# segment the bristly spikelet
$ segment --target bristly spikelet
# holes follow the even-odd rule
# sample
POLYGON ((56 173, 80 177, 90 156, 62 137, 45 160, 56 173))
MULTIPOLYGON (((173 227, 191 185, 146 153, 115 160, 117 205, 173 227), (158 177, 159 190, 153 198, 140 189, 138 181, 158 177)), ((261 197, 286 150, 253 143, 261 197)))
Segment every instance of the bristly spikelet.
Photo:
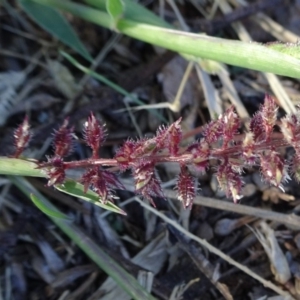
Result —
POLYGON ((269 150, 260 155, 261 172, 264 179, 271 184, 280 188, 283 189, 281 184, 285 181, 289 179, 289 177, 287 173, 287 167, 284 162, 283 158, 276 152, 275 151, 269 150))
POLYGON ((132 163, 134 154, 135 154, 136 150, 138 147, 139 146, 137 142, 131 140, 127 140, 117 151, 114 157, 118 163, 118 167, 119 167, 121 171, 125 171, 126 169, 130 168, 130 163, 132 163))
POLYGON ((263 141, 266 139, 266 135, 264 126, 263 125, 263 121, 262 116, 260 112, 258 112, 251 118, 249 126, 250 131, 253 135, 253 139, 257 142, 263 141))
POLYGON ((156 144, 157 146, 157 150, 168 149, 168 150, 171 155, 175 155, 178 154, 179 150, 179 146, 182 138, 182 131, 180 123, 181 122, 181 118, 179 118, 176 122, 172 123, 169 127, 165 128, 166 127, 161 127, 157 132, 155 139, 156 144))
POLYGON ((188 171, 186 166, 182 164, 180 173, 178 177, 176 186, 178 197, 178 201, 179 199, 182 203, 184 208, 190 208, 191 210, 196 193, 195 188, 195 180, 188 171))
POLYGON ((300 126, 300 110, 296 110, 298 111, 294 114, 291 114, 287 115, 283 118, 281 120, 280 128, 285 140, 293 146, 298 156, 300 155, 300 144, 298 140, 297 142, 297 134, 299 140, 300 126))
POLYGON ((48 181, 47 185, 50 186, 52 186, 58 184, 62 184, 65 180, 65 167, 63 161, 63 160, 61 157, 55 156, 56 157, 48 158, 48 162, 43 164, 40 164, 40 168, 47 165, 49 166, 46 170, 46 172, 48 176, 48 181))
POLYGON ((234 110, 234 109, 233 105, 221 116, 223 127, 222 129, 223 133, 223 148, 227 148, 229 142, 231 142, 236 134, 238 129, 240 125, 240 122, 238 117, 234 110))
POLYGON ((226 159, 218 168, 217 175, 216 173, 217 179, 222 190, 225 191, 227 197, 232 197, 234 202, 235 203, 236 203, 243 197, 241 193, 242 189, 243 181, 242 183, 241 175, 237 171, 233 169, 226 159))
POLYGON ((168 148, 171 155, 177 155, 179 151, 179 147, 181 142, 182 136, 182 131, 180 123, 181 122, 181 118, 175 122, 170 126, 168 130, 169 132, 169 143, 168 148))
POLYGON ((104 126, 99 123, 99 122, 92 113, 91 113, 87 121, 84 126, 84 139, 86 143, 92 150, 92 157, 94 158, 98 158, 99 156, 99 149, 104 141, 106 136, 106 132, 104 126))
POLYGON ((300 183, 300 156, 296 154, 295 154, 292 161, 291 166, 291 172, 293 176, 298 183, 300 183))
POLYGON ((205 137, 206 142, 210 144, 217 141, 218 139, 222 137, 223 131, 223 122, 222 118, 218 118, 220 119, 212 121, 206 125, 203 131, 204 139, 205 137))
POLYGON ((262 117, 262 122, 265 130, 266 136, 266 140, 270 140, 271 134, 276 123, 277 117, 277 112, 278 108, 276 104, 274 99, 270 95, 266 95, 264 103, 260 110, 262 117))
POLYGON ((55 156, 58 157, 64 157, 68 155, 69 155, 72 150, 73 146, 73 136, 72 138, 73 130, 73 126, 72 128, 68 128, 68 119, 65 119, 65 120, 61 127, 54 133, 53 144, 55 151, 55 156))
POLYGON ((23 121, 14 132, 14 140, 15 152, 13 156, 13 157, 18 158, 22 153, 27 146, 29 142, 31 136, 29 123, 28 118, 27 116, 26 116, 23 121))
POLYGON ((256 163, 257 163, 257 156, 254 151, 255 149, 254 134, 251 132, 247 132, 245 135, 245 137, 242 143, 242 151, 243 151, 242 155, 244 160, 246 164, 253 165, 256 163))
POLYGON ((86 193, 89 187, 90 187, 99 195, 99 199, 102 203, 106 203, 108 201, 112 201, 115 197, 114 192, 113 194, 113 189, 124 189, 124 187, 118 179, 115 174, 106 170, 102 170, 99 166, 93 166, 86 171, 81 178, 80 181, 84 186, 84 192, 86 193))
POLYGON ((144 161, 146 162, 140 162, 140 164, 134 168, 133 173, 133 174, 135 181, 135 189, 136 193, 141 195, 145 198, 149 200, 151 204, 155 207, 155 204, 152 197, 159 197, 164 198, 164 197, 161 186, 159 180, 155 177, 154 162, 149 161, 149 162, 144 161))
POLYGON ((142 163, 135 167, 137 168, 134 169, 134 173, 135 185, 136 191, 142 190, 143 188, 147 186, 154 174, 154 163, 152 162, 145 162, 147 163, 142 163))

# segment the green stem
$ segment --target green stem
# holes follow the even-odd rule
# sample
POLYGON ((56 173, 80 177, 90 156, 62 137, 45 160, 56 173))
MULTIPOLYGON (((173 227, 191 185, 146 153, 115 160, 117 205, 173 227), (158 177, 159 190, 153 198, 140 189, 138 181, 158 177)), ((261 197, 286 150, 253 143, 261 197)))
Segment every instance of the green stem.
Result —
POLYGON ((33 161, 31 161, 23 159, 16 158, 0 157, 0 174, 3 175, 25 176, 36 177, 46 177, 46 173, 39 169, 37 169, 37 164, 33 161))
MULTIPOLYGON (((264 72, 268 72, 291 77, 300 78, 300 61, 294 57, 255 43, 248 43, 212 37, 202 34, 196 34, 149 25, 127 19, 121 19, 117 25, 117 30, 122 33, 134 38, 181 53, 193 56, 217 61, 237 66, 264 72)), ((71 13, 84 19, 109 29, 114 28, 114 22, 107 13, 87 6, 68 1, 54 0, 32 0, 38 3, 62 10, 71 13)))

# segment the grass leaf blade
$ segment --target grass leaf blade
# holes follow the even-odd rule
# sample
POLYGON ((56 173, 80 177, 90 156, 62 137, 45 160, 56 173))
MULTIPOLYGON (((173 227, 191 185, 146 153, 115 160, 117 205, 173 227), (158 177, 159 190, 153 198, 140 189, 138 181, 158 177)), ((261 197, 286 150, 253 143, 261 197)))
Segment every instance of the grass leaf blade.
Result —
POLYGON ((79 39, 76 33, 70 25, 62 15, 55 9, 51 7, 42 5, 33 1, 27 0, 19 0, 22 7, 25 12, 36 22, 44 29, 60 40, 63 43, 67 45, 73 49, 80 54, 89 61, 92 61, 93 59, 79 39))
POLYGON ((30 197, 32 201, 37 207, 40 210, 45 214, 53 218, 57 218, 65 220, 72 220, 72 219, 68 217, 68 216, 53 208, 48 207, 43 201, 43 200, 31 193, 30 196, 30 197))
POLYGON ((44 173, 39 169, 37 169, 37 164, 33 161, 26 160, 24 159, 14 158, 4 157, 0 157, 0 174, 3 175, 25 176, 36 177, 46 177, 46 174, 42 174, 44 173))
POLYGON ((99 201, 99 197, 96 193, 91 190, 88 190, 85 194, 83 185, 75 181, 71 180, 66 180, 64 184, 58 185, 55 186, 56 189, 67 194, 71 195, 92 203, 104 209, 121 214, 126 215, 126 213, 114 204, 112 202, 108 202, 104 204, 99 201))
MULTIPOLYGON (((116 27, 118 21, 121 17, 123 15, 124 9, 124 4, 122 0, 106 0, 106 9, 109 15, 110 15, 114 22, 115 26, 113 27, 116 27)), ((114 29, 116 28, 112 28, 114 29)))

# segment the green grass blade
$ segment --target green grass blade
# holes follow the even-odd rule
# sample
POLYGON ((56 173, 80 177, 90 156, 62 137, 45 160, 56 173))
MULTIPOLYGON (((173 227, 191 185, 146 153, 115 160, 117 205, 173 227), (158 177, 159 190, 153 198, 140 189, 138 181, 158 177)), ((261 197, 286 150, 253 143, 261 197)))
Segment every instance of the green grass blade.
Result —
POLYGON ((106 9, 108 13, 113 20, 114 24, 114 28, 111 29, 115 29, 117 25, 117 24, 124 12, 124 4, 122 0, 106 0, 106 9))
POLYGON ((68 220, 70 221, 73 220, 66 215, 62 213, 58 210, 53 208, 48 207, 46 203, 38 197, 37 198, 34 194, 30 194, 30 197, 32 201, 37 207, 40 210, 45 214, 50 217, 55 218, 63 219, 64 220, 68 220))
MULTIPOLYGON (((232 65, 264 72, 268 72, 296 78, 300 78, 300 61, 294 57, 255 43, 249 43, 212 37, 201 34, 196 34, 139 23, 131 20, 121 19, 118 23, 118 31, 134 38, 159 46, 181 53, 192 55, 198 57, 214 60, 232 65)), ((86 20, 108 28, 112 25, 111 17, 103 12, 89 7, 68 1, 50 0, 33 0, 43 3, 72 13, 86 20)))
POLYGON ((132 95, 124 89, 118 85, 106 78, 106 77, 99 74, 86 67, 85 67, 81 64, 74 58, 70 55, 63 51, 61 51, 61 54, 70 62, 76 67, 84 73, 89 75, 97 79, 101 82, 105 84, 113 89, 123 95, 131 98, 135 103, 140 104, 146 104, 137 98, 132 95))
POLYGON ((3 175, 25 176, 36 177, 46 177, 46 173, 45 175, 40 169, 35 169, 37 168, 37 164, 32 161, 14 158, 2 157, 0 157, 0 174, 3 175))
POLYGON ((55 187, 56 189, 67 194, 77 197, 89 202, 102 208, 107 210, 121 214, 126 215, 126 213, 111 202, 106 202, 108 203, 104 204, 99 201, 99 197, 96 193, 91 190, 88 190, 85 194, 84 191, 84 186, 81 184, 73 180, 67 180, 63 183, 65 184, 57 185, 55 187))
POLYGON ((60 40, 63 43, 67 45, 83 56, 85 58, 90 61, 94 61, 90 55, 84 46, 79 39, 76 33, 64 17, 57 11, 54 8, 45 6, 30 0, 19 0, 22 7, 24 11, 44 29, 60 40))
MULTIPOLYGON (((116 281, 118 285, 126 291, 130 297, 136 300, 155 300, 157 299, 147 292, 137 281, 134 277, 125 270, 114 260, 108 255, 84 232, 72 222, 58 218, 49 216, 53 223, 57 225, 81 250, 103 270, 116 281)), ((11 181, 29 198, 31 193, 36 195, 44 204, 52 210, 58 210, 54 205, 38 191, 27 181, 21 177, 10 177, 11 181)))
POLYGON ((300 59, 300 47, 299 43, 294 44, 288 43, 284 43, 277 42, 273 43, 270 43, 265 46, 273 50, 279 51, 279 52, 287 54, 294 57, 298 59, 300 59))
MULTIPOLYGON (((144 23, 152 25, 157 26, 168 28, 172 28, 172 26, 168 23, 163 20, 152 12, 134 1, 130 0, 123 0, 124 6, 124 18, 129 19, 133 21, 144 23)), ((106 10, 106 0, 84 0, 84 2, 101 10, 104 11, 106 10)))
MULTIPOLYGON (((107 28, 109 29, 114 27, 114 22, 107 12, 105 10, 105 4, 104 7, 104 11, 101 11, 78 3, 70 2, 72 1, 51 0, 31 0, 29 1, 35 2, 48 7, 52 7, 60 10, 68 12, 76 16, 80 16, 82 18, 91 22, 107 28)), ((25 1, 23 0, 18 0, 21 1, 25 1)))
MULTIPOLYGON (((121 94, 133 100, 136 104, 141 105, 145 105, 145 103, 140 100, 136 97, 118 85, 111 81, 105 77, 95 72, 79 63, 77 60, 70 55, 65 52, 61 51, 61 54, 70 62, 76 67, 80 70, 86 74, 88 74, 103 83, 110 87, 121 94)), ((158 117, 161 121, 166 122, 166 119, 159 114, 155 111, 149 111, 158 117)))
POLYGON ((291 77, 300 78, 300 61, 294 57, 255 43, 249 43, 224 39, 212 37, 204 35, 185 32, 176 30, 166 29, 144 24, 138 24, 135 22, 127 20, 120 20, 118 24, 119 31, 127 35, 144 41, 159 46, 181 53, 184 53, 198 57, 209 59, 237 66, 264 72, 268 72, 291 77))
MULTIPOLYGON (((2 157, 0 157, 0 174, 3 175, 24 176, 39 177, 46 177, 45 173, 39 169, 36 170, 37 164, 31 161, 21 159, 2 157)), ((112 211, 120 214, 127 215, 123 210, 119 208, 114 204, 110 202, 103 204, 99 202, 99 196, 94 192, 88 189, 87 193, 84 193, 83 185, 72 180, 67 179, 63 185, 57 185, 56 188, 60 191, 85 200, 90 202, 104 209, 112 211)), ((45 214, 47 210, 43 211, 42 207, 39 207, 45 214)), ((33 200, 35 204, 37 203, 33 200)))

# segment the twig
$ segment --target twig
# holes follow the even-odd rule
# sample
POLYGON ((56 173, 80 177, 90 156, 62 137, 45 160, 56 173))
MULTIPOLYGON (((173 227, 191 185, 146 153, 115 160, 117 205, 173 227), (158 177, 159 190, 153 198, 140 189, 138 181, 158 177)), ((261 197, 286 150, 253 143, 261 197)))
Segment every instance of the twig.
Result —
MULTIPOLYGON (((297 215, 291 214, 285 214, 269 211, 240 204, 236 204, 212 198, 201 196, 196 196, 194 202, 194 204, 200 205, 217 209, 224 210, 241 214, 245 215, 249 215, 261 218, 263 219, 275 221, 283 224, 291 226, 296 229, 300 229, 300 219, 297 215)), ((176 192, 171 190, 164 190, 164 195, 168 198, 174 199, 178 199, 176 192)))

